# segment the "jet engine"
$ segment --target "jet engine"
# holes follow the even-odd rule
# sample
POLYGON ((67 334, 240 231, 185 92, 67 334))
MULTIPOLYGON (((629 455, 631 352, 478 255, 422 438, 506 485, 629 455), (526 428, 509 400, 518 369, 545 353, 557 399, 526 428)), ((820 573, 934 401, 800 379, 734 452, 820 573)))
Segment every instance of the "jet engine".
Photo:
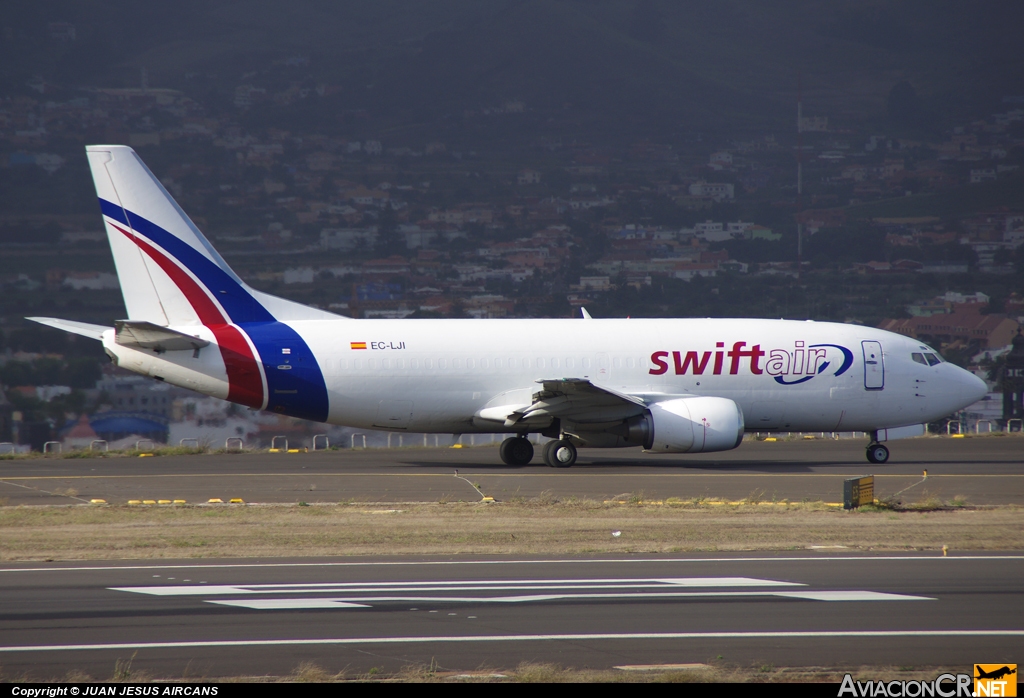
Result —
POLYGON ((645 451, 657 453, 693 453, 730 450, 740 445, 744 432, 744 419, 740 407, 732 400, 716 397, 695 397, 669 400, 652 404, 646 413, 631 420, 628 426, 629 436, 634 442, 642 440, 645 451))

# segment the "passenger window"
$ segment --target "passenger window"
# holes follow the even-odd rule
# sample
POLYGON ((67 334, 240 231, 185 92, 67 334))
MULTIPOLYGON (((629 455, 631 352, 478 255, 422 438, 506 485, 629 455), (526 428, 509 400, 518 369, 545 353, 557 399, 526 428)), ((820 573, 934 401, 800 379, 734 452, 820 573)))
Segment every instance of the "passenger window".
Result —
POLYGON ((424 359, 424 368, 427 369, 431 369, 433 368, 433 364, 432 359, 428 358, 424 359))
POLYGON ((574 367, 574 363, 572 358, 566 358, 565 361, 565 366, 567 369, 571 369, 574 367))
POLYGON ((414 369, 418 368, 418 363, 416 359, 410 359, 409 364, 410 369, 414 369))
POLYGON ((516 363, 516 359, 512 358, 508 358, 508 367, 511 369, 515 369, 517 364, 516 363))
POLYGON ((386 369, 390 368, 390 360, 385 358, 381 360, 381 368, 386 369))
POLYGON ((927 363, 922 353, 912 353, 912 360, 920 364, 927 365, 927 363))
POLYGON ((461 360, 457 358, 455 358, 452 362, 452 367, 457 370, 461 368, 461 360))
POLYGON ((559 368, 559 361, 557 358, 553 358, 552 360, 551 358, 551 368, 555 369, 559 368))
POLYGON ((499 358, 494 359, 495 368, 497 369, 501 369, 504 367, 503 360, 499 358))
POLYGON ((615 369, 621 368, 621 360, 618 358, 613 358, 612 364, 613 368, 617 368, 615 369))
POLYGON ((628 357, 626 361, 628 369, 629 368, 634 368, 634 360, 632 357, 628 357))
POLYGON ((377 365, 377 363, 375 359, 368 359, 367 362, 367 368, 370 370, 376 369, 377 365))
POLYGON ((585 357, 581 359, 581 364, 583 368, 589 368, 591 363, 589 357, 585 357))
POLYGON ((404 368, 404 360, 402 359, 396 359, 395 362, 395 368, 400 369, 404 368))
POLYGON ((929 353, 924 355, 927 361, 929 366, 933 366, 941 363, 941 360, 933 354, 929 353))
POLYGON ((480 368, 483 369, 487 369, 489 365, 488 363, 488 359, 484 358, 483 358, 481 359, 480 360, 480 368))
POLYGON ((440 369, 444 369, 448 366, 447 365, 446 359, 438 359, 438 368, 440 369))
POLYGON ((536 361, 536 367, 539 369, 543 369, 545 366, 545 362, 543 358, 538 358, 534 361, 536 361))

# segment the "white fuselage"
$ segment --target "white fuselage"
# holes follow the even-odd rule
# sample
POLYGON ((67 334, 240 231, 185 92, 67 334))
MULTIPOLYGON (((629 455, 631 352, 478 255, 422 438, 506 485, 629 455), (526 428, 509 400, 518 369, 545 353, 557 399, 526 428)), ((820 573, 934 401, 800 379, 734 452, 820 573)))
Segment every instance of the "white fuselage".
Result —
MULTIPOLYGON (((928 366, 912 359, 912 352, 932 351, 913 339, 871 328, 842 324, 758 319, 426 320, 340 320, 294 321, 286 323, 307 343, 326 385, 329 408, 326 422, 354 427, 446 433, 522 431, 479 417, 489 407, 528 404, 540 381, 564 378, 586 378, 597 386, 652 402, 671 396, 711 396, 730 399, 740 407, 747 431, 865 431, 927 422, 941 418, 979 399, 986 392, 982 380, 948 362, 928 366)), ((104 344, 122 366, 218 397, 228 396, 223 366, 212 352, 173 351, 159 354, 122 347, 105 337, 104 344)), ((269 373, 292 369, 271 356, 259 357, 265 387, 269 373)), ((616 417, 605 412, 593 421, 607 422, 616 417)), ((586 431, 586 416, 575 426, 586 431)))

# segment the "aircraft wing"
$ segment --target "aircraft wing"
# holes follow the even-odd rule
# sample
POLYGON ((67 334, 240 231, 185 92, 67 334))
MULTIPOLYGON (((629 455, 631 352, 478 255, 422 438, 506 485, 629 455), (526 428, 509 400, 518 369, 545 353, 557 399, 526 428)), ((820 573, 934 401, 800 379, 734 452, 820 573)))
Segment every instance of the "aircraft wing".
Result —
POLYGON ((117 320, 115 324, 115 342, 120 345, 134 348, 149 349, 157 352, 192 349, 197 350, 209 345, 208 341, 194 336, 145 321, 117 320))
POLYGON ((487 421, 500 421, 506 427, 546 424, 557 418, 566 419, 575 423, 595 423, 617 421, 641 414, 647 406, 641 398, 602 387, 585 378, 538 379, 541 389, 533 394, 529 404, 495 406, 482 409, 476 416, 487 421))

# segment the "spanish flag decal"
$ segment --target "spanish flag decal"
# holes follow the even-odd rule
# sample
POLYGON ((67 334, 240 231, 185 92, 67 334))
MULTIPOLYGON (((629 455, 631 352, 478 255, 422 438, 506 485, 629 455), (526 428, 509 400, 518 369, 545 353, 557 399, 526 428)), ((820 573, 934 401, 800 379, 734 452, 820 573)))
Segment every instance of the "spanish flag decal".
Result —
POLYGON ((364 342, 350 342, 350 350, 363 350, 367 349, 367 344, 364 340, 364 342))

